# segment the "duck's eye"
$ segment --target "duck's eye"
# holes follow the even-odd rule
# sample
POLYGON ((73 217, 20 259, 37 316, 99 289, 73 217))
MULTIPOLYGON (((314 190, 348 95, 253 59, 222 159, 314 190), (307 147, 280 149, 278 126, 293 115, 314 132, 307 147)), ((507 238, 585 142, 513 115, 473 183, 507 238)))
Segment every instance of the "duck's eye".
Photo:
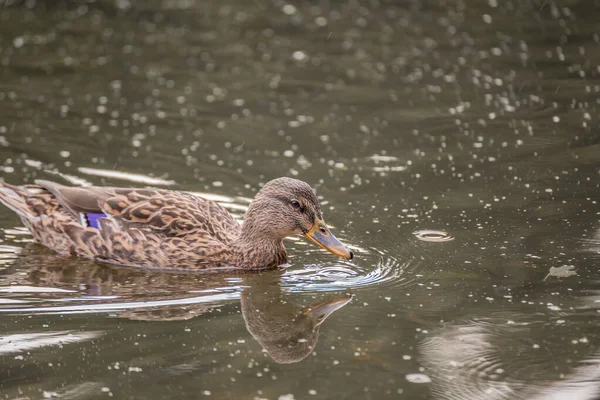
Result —
POLYGON ((293 207, 300 210, 301 206, 298 200, 294 199, 293 198, 290 202, 293 207))

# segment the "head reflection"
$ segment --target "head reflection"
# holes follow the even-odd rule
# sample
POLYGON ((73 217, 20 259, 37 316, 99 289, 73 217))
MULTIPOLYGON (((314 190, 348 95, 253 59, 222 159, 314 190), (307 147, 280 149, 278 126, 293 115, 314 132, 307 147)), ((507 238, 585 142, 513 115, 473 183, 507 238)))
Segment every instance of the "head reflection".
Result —
POLYGON ((290 296, 284 296, 280 286, 257 278, 253 284, 243 290, 241 297, 242 312, 248 331, 274 361, 283 364, 299 362, 308 356, 316 346, 320 326, 328 316, 348 303, 353 295, 349 292, 329 296, 304 308, 296 305, 291 301, 290 296))

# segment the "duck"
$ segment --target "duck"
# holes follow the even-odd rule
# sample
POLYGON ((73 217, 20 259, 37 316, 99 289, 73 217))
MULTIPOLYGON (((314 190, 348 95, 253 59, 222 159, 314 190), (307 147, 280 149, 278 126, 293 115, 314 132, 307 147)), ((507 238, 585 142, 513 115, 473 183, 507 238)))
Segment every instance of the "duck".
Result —
POLYGON ((268 181, 251 201, 241 226, 226 209, 213 201, 188 192, 149 188, 132 188, 89 186, 82 187, 68 186, 45 180, 36 180, 34 185, 18 186, 0 181, 0 202, 16 213, 31 232, 36 241, 62 255, 77 256, 112 264, 148 268, 192 271, 210 269, 260 270, 276 268, 287 263, 287 254, 283 239, 289 236, 301 235, 333 254, 348 260, 353 259, 353 252, 335 237, 323 219, 319 200, 310 184, 293 178, 283 177, 268 181))

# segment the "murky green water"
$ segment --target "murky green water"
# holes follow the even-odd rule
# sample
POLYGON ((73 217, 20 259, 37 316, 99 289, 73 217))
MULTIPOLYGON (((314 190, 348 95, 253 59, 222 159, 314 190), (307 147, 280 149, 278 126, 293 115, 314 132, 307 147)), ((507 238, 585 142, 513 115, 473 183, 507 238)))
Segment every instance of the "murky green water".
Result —
POLYGON ((600 91, 599 1, 357 1, 263 2, 171 0, 136 2, 125 0, 68 2, 3 0, 0 15, 0 177, 14 184, 39 178, 66 179, 74 184, 149 185, 200 192, 219 201, 240 218, 261 183, 284 174, 311 183, 322 197, 326 219, 355 252, 356 260, 347 264, 303 241, 287 242, 292 264, 285 272, 224 276, 157 273, 62 258, 34 244, 15 214, 0 208, 0 398, 129 399, 500 399, 596 399, 600 397, 599 313, 600 309, 600 126, 598 118, 600 91))

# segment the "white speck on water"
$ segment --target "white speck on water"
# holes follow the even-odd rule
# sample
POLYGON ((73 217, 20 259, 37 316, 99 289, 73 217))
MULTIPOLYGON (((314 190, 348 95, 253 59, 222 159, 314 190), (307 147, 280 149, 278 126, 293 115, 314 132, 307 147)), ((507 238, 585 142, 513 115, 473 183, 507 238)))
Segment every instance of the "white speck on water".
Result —
POLYGON ((327 19, 321 16, 320 16, 315 19, 315 22, 317 25, 322 27, 327 25, 328 22, 327 19))
POLYGON ((552 120, 554 120, 552 121, 556 123, 560 122, 560 117, 558 116, 553 116, 552 120))
POLYGON ((493 8, 497 7, 498 5, 498 1, 496 0, 488 0, 488 5, 493 8))
POLYGON ((205 390, 201 393, 206 396, 210 396, 212 394, 209 390, 205 390))
POLYGON ((412 357, 409 355, 404 355, 402 356, 403 360, 411 360, 412 357))
POLYGON ((215 181, 211 184, 216 187, 221 187, 223 186, 223 182, 219 181, 215 181))
POLYGON ((45 391, 43 391, 43 398, 57 398, 58 396, 59 395, 55 392, 45 391))
POLYGON ((487 14, 484 14, 482 17, 484 22, 489 24, 492 23, 492 19, 491 15, 487 14))
POLYGON ((101 390, 102 393, 106 393, 110 392, 110 388, 108 387, 102 387, 101 390))
POLYGON ((25 43, 25 39, 21 36, 17 37, 13 40, 13 45, 17 48, 18 48, 22 47, 25 43))
POLYGON ((428 376, 424 374, 412 373, 414 374, 407 374, 406 376, 406 380, 412 383, 419 383, 417 384, 426 383, 430 383, 432 379, 428 376))
POLYGON ((142 368, 140 367, 132 367, 131 365, 128 369, 128 372, 141 372, 142 370, 142 368))
POLYGON ((287 15, 292 15, 296 13, 297 12, 297 8, 293 5, 289 4, 287 4, 282 7, 283 14, 284 13, 287 15))
POLYGON ((65 150, 59 152, 60 156, 64 158, 68 158, 70 156, 70 152, 65 150))
POLYGON ((286 157, 290 158, 294 156, 294 151, 290 150, 287 150, 283 152, 283 155, 286 157))
POLYGON ((317 391, 313 389, 309 389, 311 390, 308 390, 308 393, 311 395, 316 395, 317 393, 317 391))
POLYGON ((306 53, 302 51, 298 50, 293 53, 292 58, 297 61, 305 61, 308 57, 306 53))
POLYGON ((284 395, 280 395, 278 398, 278 400, 295 400, 295 398, 293 394, 286 394, 284 395))
POLYGON ((535 349, 539 349, 540 347, 540 345, 538 344, 533 344, 532 348, 533 347, 535 349))

